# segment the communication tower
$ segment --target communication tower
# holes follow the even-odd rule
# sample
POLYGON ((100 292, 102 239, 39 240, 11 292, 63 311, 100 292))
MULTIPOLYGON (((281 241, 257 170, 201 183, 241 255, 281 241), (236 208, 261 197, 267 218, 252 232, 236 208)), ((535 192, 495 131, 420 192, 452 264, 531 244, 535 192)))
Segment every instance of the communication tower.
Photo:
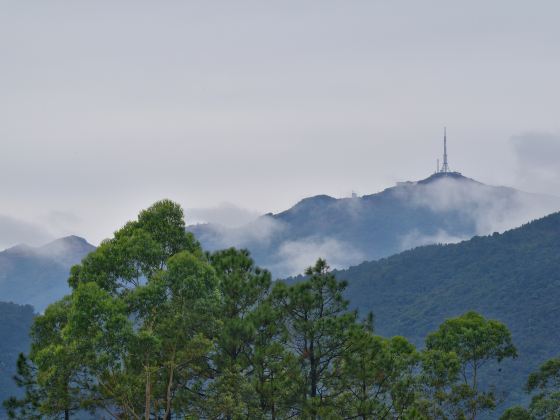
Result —
POLYGON ((446 130, 446 127, 444 127, 444 149, 443 160, 443 164, 440 171, 438 172, 443 173, 448 173, 449 171, 448 161, 447 150, 446 130))

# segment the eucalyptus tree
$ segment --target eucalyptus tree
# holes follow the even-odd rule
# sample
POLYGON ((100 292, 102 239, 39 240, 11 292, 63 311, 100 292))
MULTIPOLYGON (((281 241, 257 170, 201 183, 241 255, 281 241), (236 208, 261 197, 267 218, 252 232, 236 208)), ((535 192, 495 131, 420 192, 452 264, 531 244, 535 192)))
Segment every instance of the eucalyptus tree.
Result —
POLYGON ((455 355, 459 363, 459 380, 453 384, 450 398, 455 410, 454 417, 465 416, 474 420, 480 412, 494 409, 496 405, 496 397, 494 393, 480 388, 480 373, 482 368, 490 362, 500 362, 506 358, 513 358, 517 356, 517 351, 512 342, 510 330, 502 323, 495 320, 488 320, 479 314, 472 311, 456 318, 449 319, 442 323, 437 331, 429 335, 426 340, 426 350, 431 351, 438 351, 455 355))
POLYGON ((114 418, 171 418, 172 413, 183 416, 197 411, 204 396, 201 390, 211 377, 209 358, 217 326, 216 316, 220 299, 219 283, 216 272, 192 235, 186 232, 182 209, 175 203, 164 199, 140 213, 137 220, 129 222, 84 259, 82 263, 72 268, 69 282, 73 290, 71 295, 52 305, 33 324, 33 342, 29 358, 36 371, 36 381, 46 392, 37 404, 39 412, 46 414, 59 410, 69 412, 77 410, 103 411, 114 418))

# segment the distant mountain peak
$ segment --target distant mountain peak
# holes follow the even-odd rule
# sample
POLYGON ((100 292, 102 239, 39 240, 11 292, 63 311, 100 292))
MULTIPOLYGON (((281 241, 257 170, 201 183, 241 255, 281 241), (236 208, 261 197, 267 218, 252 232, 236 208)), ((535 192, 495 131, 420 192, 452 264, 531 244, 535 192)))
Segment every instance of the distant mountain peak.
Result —
POLYGON ((305 198, 299 201, 296 205, 303 205, 312 202, 329 202, 334 201, 337 199, 333 197, 325 194, 319 194, 321 195, 317 195, 305 198))
POLYGON ((297 203, 291 208, 274 216, 279 216, 283 214, 287 213, 312 210, 317 207, 321 207, 327 204, 338 201, 337 199, 328 195, 323 194, 305 198, 301 200, 297 203))
POLYGON ((43 311, 46 306, 61 297, 69 291, 67 280, 70 267, 78 263, 88 254, 96 248, 83 238, 73 235, 57 239, 39 247, 34 247, 27 245, 18 245, 0 252, 0 295, 3 300, 24 304, 32 304, 38 312, 43 311))
POLYGON ((70 235, 53 241, 36 249, 37 254, 50 257, 66 265, 71 265, 80 261, 82 257, 95 249, 95 246, 87 242, 84 238, 74 235, 70 235))
POLYGON ((85 238, 79 236, 73 235, 68 236, 56 239, 44 245, 39 248, 45 248, 55 246, 61 244, 79 246, 93 247, 93 245, 89 244, 85 238))
POLYGON ((560 197, 550 197, 522 192, 512 188, 487 185, 456 172, 437 172, 421 180, 400 183, 377 193, 355 197, 336 198, 326 195, 317 195, 303 199, 292 207, 276 214, 268 214, 260 218, 258 223, 251 223, 233 230, 217 228, 211 224, 188 227, 208 250, 214 250, 231 246, 249 249, 258 264, 270 269, 276 276, 287 276, 299 273, 318 257, 326 258, 333 267, 342 268, 367 260, 373 260, 421 245, 436 243, 453 243, 479 235, 507 230, 560 209, 560 197))
POLYGON ((397 182, 396 187, 403 186, 423 185, 427 185, 442 181, 452 181, 470 183, 474 183, 478 185, 486 185, 476 180, 465 176, 459 172, 437 172, 421 180, 417 181, 411 181, 397 182))
POLYGON ((466 177, 458 172, 439 172, 433 174, 417 183, 422 184, 427 184, 441 180, 448 179, 459 181, 478 182, 473 179, 466 177))

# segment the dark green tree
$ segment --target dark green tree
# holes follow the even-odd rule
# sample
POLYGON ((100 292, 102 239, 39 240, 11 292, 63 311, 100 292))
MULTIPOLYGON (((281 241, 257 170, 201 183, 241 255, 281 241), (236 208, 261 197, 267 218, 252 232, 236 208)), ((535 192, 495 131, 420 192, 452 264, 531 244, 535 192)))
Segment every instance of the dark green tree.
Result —
POLYGON ((424 350, 421 354, 421 369, 418 380, 420 389, 420 395, 416 403, 428 418, 443 420, 453 418, 454 411, 453 402, 454 396, 453 394, 455 386, 459 377, 461 366, 460 360, 454 352, 448 352, 440 350, 424 350))
POLYGON ((426 340, 426 347, 428 351, 438 351, 448 353, 453 353, 457 356, 460 366, 459 371, 460 381, 453 385, 451 400, 456 410, 455 417, 465 416, 474 420, 480 412, 495 408, 496 398, 493 392, 480 389, 479 382, 480 371, 488 362, 499 362, 506 358, 517 357, 517 352, 511 340, 511 334, 505 325, 499 321, 489 320, 474 312, 469 312, 461 316, 447 320, 441 325, 437 331, 429 335, 426 340))
POLYGON ((331 385, 336 374, 334 367, 351 346, 351 332, 356 325, 357 313, 348 311, 348 302, 342 297, 347 282, 338 281, 329 269, 326 261, 319 259, 315 265, 306 270, 306 280, 289 287, 281 283, 277 284, 274 290, 275 299, 283 309, 288 335, 287 347, 298 357, 302 379, 300 394, 295 407, 302 416, 309 418, 316 418, 320 415, 329 415, 334 408, 333 400, 336 396, 331 385))
POLYGON ((336 363, 336 373, 334 381, 339 392, 336 402, 338 414, 344 418, 375 419, 401 418, 414 405, 416 392, 416 381, 414 372, 417 365, 419 357, 414 346, 402 337, 387 339, 374 335, 370 329, 354 328, 351 334, 351 343, 349 348, 336 363))
POLYGON ((504 412, 500 418, 500 420, 534 420, 534 418, 527 409, 519 406, 514 406, 516 407, 509 408, 504 412))
POLYGON ((22 418, 35 420, 44 417, 40 411, 41 402, 46 398, 44 389, 40 387, 37 381, 37 369, 27 358, 24 354, 20 354, 17 361, 17 373, 14 377, 17 386, 23 389, 25 395, 21 398, 11 397, 2 403, 9 419, 18 419, 22 418))
POLYGON ((251 365, 254 370, 252 377, 252 382, 258 397, 259 415, 265 418, 276 419, 289 418, 295 413, 293 407, 298 398, 302 382, 302 376, 299 369, 300 365, 297 356, 287 349, 288 332, 286 327, 282 308, 275 304, 274 299, 269 299, 260 304, 256 311, 252 315, 256 328, 256 333, 253 354, 251 361, 251 365))
POLYGON ((32 343, 28 359, 21 355, 18 362, 18 374, 15 379, 18 384, 24 388, 25 396, 21 399, 11 398, 5 404, 8 409, 8 414, 13 418, 61 418, 68 419, 72 413, 80 408, 80 390, 76 380, 80 367, 79 356, 63 333, 67 326, 71 304, 71 298, 67 297, 49 306, 43 315, 37 316, 34 321, 31 329, 32 343))
POLYGON ((560 358, 554 358, 543 363, 536 372, 530 373, 526 387, 528 392, 533 394, 529 408, 530 413, 534 419, 545 419, 547 420, 560 419, 560 358))
POLYGON ((253 417, 260 415, 258 394, 252 384, 252 377, 255 373, 252 364, 254 356, 257 325, 254 313, 267 297, 271 282, 270 272, 255 267, 248 251, 231 249, 215 252, 210 257, 210 261, 218 276, 221 295, 219 311, 220 329, 216 337, 216 343, 212 358, 215 380, 209 388, 210 402, 206 405, 213 410, 214 415, 220 415, 226 418, 253 417))
POLYGON ((220 295, 216 273, 192 235, 185 232, 182 209, 175 203, 164 200, 141 212, 137 220, 128 223, 72 270, 69 282, 74 290, 70 296, 52 305, 34 322, 32 347, 29 358, 36 371, 36 382, 43 392, 37 405, 42 414, 70 413, 78 409, 93 411, 104 410, 113 417, 140 418, 171 418, 171 414, 186 415, 196 411, 203 396, 200 388, 212 377, 208 360, 216 331, 220 295))

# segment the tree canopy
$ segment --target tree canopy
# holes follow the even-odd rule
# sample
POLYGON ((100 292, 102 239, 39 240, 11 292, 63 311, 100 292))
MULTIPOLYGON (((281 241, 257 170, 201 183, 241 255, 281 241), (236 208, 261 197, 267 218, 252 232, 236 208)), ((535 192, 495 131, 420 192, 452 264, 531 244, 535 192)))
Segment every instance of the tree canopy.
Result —
POLYGON ((204 252, 194 237, 186 231, 181 207, 166 199, 141 212, 71 270, 69 281, 73 293, 50 305, 43 314, 36 317, 31 328, 32 343, 27 355, 20 356, 16 381, 26 395, 7 400, 4 404, 11 418, 69 418, 89 413, 96 418, 137 419, 211 418, 220 419, 354 418, 369 419, 477 418, 479 412, 495 407, 494 394, 481 388, 477 378, 487 361, 497 361, 517 355, 508 330, 503 324, 472 312, 443 323, 428 339, 422 352, 402 337, 383 338, 375 333, 373 315, 353 312, 343 294, 348 284, 338 279, 321 258, 305 272, 306 277, 297 283, 272 282, 270 272, 256 267, 248 252, 231 248, 212 253, 204 252))

